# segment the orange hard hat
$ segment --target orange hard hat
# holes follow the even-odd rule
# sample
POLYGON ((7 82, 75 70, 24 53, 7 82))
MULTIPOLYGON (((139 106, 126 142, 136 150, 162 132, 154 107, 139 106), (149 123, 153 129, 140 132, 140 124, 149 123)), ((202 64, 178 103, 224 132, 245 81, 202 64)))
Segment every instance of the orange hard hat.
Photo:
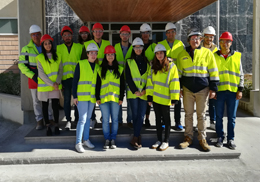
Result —
POLYGON ((108 47, 107 45, 104 51, 104 54, 109 54, 116 53, 115 49, 112 45, 108 45, 108 47))
POLYGON ((126 31, 130 33, 131 33, 131 31, 129 27, 130 26, 125 25, 121 27, 120 32, 120 33, 124 31, 126 31))
POLYGON ((64 26, 61 31, 61 34, 62 36, 64 31, 68 31, 71 32, 72 35, 73 33, 72 29, 68 26, 64 26))
POLYGON ((223 33, 222 33, 219 39, 224 39, 233 41, 232 34, 229 32, 225 32, 223 33))
POLYGON ((90 33, 90 31, 88 27, 84 26, 83 26, 79 29, 79 33, 83 32, 87 32, 90 33))
POLYGON ((40 43, 41 45, 43 41, 44 42, 46 40, 51 40, 53 43, 53 38, 49 35, 48 34, 44 34, 41 38, 40 43))
POLYGON ((92 32, 94 29, 99 29, 104 30, 102 24, 98 23, 95 23, 92 28, 92 32))

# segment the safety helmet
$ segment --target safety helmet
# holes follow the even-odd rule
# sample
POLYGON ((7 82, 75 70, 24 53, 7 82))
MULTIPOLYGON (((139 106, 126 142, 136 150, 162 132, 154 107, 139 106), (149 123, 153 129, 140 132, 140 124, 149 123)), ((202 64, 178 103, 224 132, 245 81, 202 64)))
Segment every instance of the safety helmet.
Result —
POLYGON ((232 34, 229 32, 225 32, 223 33, 222 33, 219 39, 224 39, 233 41, 232 34))
POLYGON ((62 37, 64 31, 69 31, 72 35, 73 33, 72 29, 68 26, 64 26, 62 29, 60 34, 61 34, 62 37))
POLYGON ((140 27, 140 32, 152 31, 150 30, 152 30, 149 24, 145 23, 143 23, 140 27))
POLYGON ((205 34, 216 35, 215 30, 212 26, 210 26, 206 27, 203 31, 203 37, 205 34))
POLYGON ((133 46, 139 45, 144 46, 144 44, 141 38, 137 37, 136 37, 133 42, 132 45, 133 46))
POLYGON ((50 35, 46 34, 42 36, 40 42, 41 45, 43 41, 44 42, 46 40, 51 40, 53 43, 53 39, 50 35))
POLYGON ((99 51, 99 50, 96 44, 94 43, 90 43, 87 47, 86 51, 99 51))
POLYGON ((166 47, 165 49, 164 45, 160 44, 157 44, 154 50, 154 53, 161 51, 165 51, 166 53, 166 47))
POLYGON ((83 32, 87 32, 90 33, 90 32, 89 28, 85 26, 81 26, 80 30, 79 28, 79 33, 83 32))
POLYGON ((131 31, 129 27, 130 26, 125 25, 121 27, 120 32, 120 33, 124 31, 131 33, 131 31))
POLYGON ((176 31, 176 27, 175 24, 174 24, 170 22, 166 24, 165 28, 165 32, 171 29, 175 29, 176 31))
POLYGON ((104 30, 102 24, 98 23, 95 23, 92 28, 92 32, 94 29, 99 29, 104 30))
POLYGON ((189 37, 195 35, 201 36, 202 35, 200 31, 198 30, 200 29, 194 28, 193 28, 189 31, 188 36, 189 37))
POLYGON ((104 54, 109 54, 116 53, 115 49, 112 45, 108 45, 108 47, 107 45, 104 51, 104 54))
POLYGON ((41 28, 37 25, 31 25, 29 29, 29 34, 35 33, 38 32, 42 32, 41 28))

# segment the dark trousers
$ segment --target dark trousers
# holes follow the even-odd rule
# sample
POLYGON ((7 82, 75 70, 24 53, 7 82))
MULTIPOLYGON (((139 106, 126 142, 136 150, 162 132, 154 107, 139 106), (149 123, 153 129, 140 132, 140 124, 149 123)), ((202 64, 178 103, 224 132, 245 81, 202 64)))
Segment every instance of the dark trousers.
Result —
POLYGON ((165 135, 164 142, 169 142, 170 128, 171 124, 170 115, 170 106, 163 105, 153 102, 153 107, 155 112, 156 122, 157 135, 158 141, 161 141, 162 143, 162 119, 165 125, 165 135))
MULTIPOLYGON (((73 78, 69 78, 69 79, 62 81, 62 84, 64 88, 64 93, 63 91, 64 99, 64 110, 66 118, 67 121, 71 121, 71 102, 72 86, 73 78)), ((74 111, 75 121, 78 121, 78 117, 79 118, 77 106, 74 106, 74 111)))
POLYGON ((178 124, 180 123, 181 115, 181 100, 180 100, 178 101, 177 101, 174 107, 174 115, 175 123, 178 124))
MULTIPOLYGON (((54 118, 55 123, 59 123, 59 99, 51 99, 52 101, 52 106, 54 118)), ((42 109, 43 115, 45 122, 45 124, 49 124, 50 123, 49 120, 48 107, 49 103, 49 99, 48 98, 47 102, 42 101, 42 109)))

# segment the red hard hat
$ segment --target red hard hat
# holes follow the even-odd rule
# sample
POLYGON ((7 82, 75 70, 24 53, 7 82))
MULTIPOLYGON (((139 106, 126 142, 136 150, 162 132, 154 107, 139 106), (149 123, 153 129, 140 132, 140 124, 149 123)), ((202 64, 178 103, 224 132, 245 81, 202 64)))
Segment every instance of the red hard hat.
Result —
POLYGON ((223 33, 222 33, 219 39, 225 39, 233 41, 232 34, 229 32, 225 32, 223 33))
POLYGON ((53 43, 53 39, 50 35, 46 34, 42 36, 40 42, 41 45, 43 41, 44 42, 46 40, 51 40, 53 43))
POLYGON ((98 23, 95 23, 92 28, 92 32, 94 29, 99 29, 104 30, 102 24, 98 23))
POLYGON ((68 26, 64 26, 61 31, 61 37, 63 34, 63 32, 67 30, 67 31, 71 32, 72 35, 73 33, 72 29, 68 26))
POLYGON ((89 28, 85 26, 83 26, 79 29, 79 33, 83 32, 87 32, 90 33, 89 28))
POLYGON ((107 45, 109 46, 106 46, 104 53, 105 54, 109 54, 116 53, 115 48, 111 45, 107 45))
POLYGON ((129 27, 130 26, 125 25, 121 27, 120 32, 120 33, 124 31, 126 31, 130 33, 131 33, 131 31, 129 27))

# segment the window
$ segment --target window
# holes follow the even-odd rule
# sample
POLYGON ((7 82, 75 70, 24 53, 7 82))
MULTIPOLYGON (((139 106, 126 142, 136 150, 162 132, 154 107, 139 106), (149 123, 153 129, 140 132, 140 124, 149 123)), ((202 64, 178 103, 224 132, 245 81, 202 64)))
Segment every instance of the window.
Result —
POLYGON ((17 18, 9 18, 3 19, 5 18, 0 18, 0 34, 17 34, 18 32, 17 18))

